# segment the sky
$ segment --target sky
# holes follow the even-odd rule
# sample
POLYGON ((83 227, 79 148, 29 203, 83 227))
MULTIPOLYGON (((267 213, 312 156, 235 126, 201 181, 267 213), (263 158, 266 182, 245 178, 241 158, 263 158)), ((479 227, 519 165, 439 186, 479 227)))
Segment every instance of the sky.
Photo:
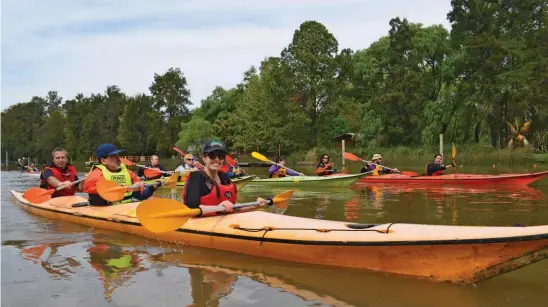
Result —
POLYGON ((252 65, 258 67, 263 59, 270 56, 279 56, 282 49, 290 43, 294 32, 303 21, 314 20, 320 22, 337 38, 340 50, 347 47, 356 50, 367 48, 371 43, 388 34, 390 19, 398 16, 423 25, 441 24, 450 29, 446 16, 451 7, 450 0, 279 0, 201 0, 53 0, 6 0, 1 3, 1 96, 2 111, 14 103, 29 101, 34 96, 44 96, 52 89, 65 99, 71 99, 77 94, 103 93, 108 85, 118 85, 126 94, 148 93, 155 73, 162 74, 172 67, 179 67, 187 79, 194 108, 200 105, 200 101, 208 96, 216 86, 231 88, 241 81, 244 72, 252 65))

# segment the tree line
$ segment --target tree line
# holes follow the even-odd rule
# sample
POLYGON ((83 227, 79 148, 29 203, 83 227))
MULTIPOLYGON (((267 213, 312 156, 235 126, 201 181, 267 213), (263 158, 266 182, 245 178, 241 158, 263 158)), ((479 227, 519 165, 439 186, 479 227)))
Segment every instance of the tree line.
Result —
POLYGON ((2 148, 18 156, 30 156, 48 160, 52 147, 65 146, 74 158, 90 157, 100 143, 111 142, 136 155, 171 155, 173 145, 186 150, 212 138, 223 139, 234 150, 277 152, 279 144, 285 153, 330 145, 334 136, 355 131, 357 145, 369 148, 397 146, 437 146, 439 134, 445 134, 445 139, 459 144, 476 143, 501 148, 509 146, 530 146, 539 151, 546 151, 548 142, 548 3, 544 0, 515 1, 451 0, 452 8, 447 17, 451 25, 450 32, 441 25, 426 26, 397 17, 389 21, 390 31, 368 47, 360 50, 340 49, 336 37, 323 25, 315 21, 305 21, 295 30, 292 41, 281 51, 280 56, 265 58, 258 67, 251 66, 244 74, 240 83, 229 89, 218 87, 194 109, 190 110, 190 93, 184 73, 178 68, 172 68, 162 74, 155 74, 149 94, 128 95, 115 85, 108 86, 105 92, 64 100, 53 90, 44 97, 33 97, 30 101, 13 105, 2 113, 2 148))

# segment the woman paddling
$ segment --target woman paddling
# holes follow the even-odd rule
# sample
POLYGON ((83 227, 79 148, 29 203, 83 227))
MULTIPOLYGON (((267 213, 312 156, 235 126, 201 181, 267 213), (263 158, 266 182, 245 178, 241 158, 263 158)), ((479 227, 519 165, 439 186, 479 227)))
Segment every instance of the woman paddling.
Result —
POLYGON ((449 165, 443 165, 442 162, 442 155, 438 153, 439 154, 436 154, 434 158, 434 162, 430 164, 428 164, 427 169, 427 175, 430 176, 436 176, 443 175, 443 171, 449 168, 457 166, 454 163, 454 162, 449 165))
MULTIPOLYGON (((183 190, 183 201, 186 206, 190 208, 204 208, 204 206, 215 206, 220 205, 225 207, 225 212, 231 212, 237 197, 237 190, 236 186, 230 179, 226 173, 220 171, 224 164, 224 160, 227 153, 226 145, 222 142, 218 141, 210 141, 204 145, 203 154, 204 168, 191 173, 187 181, 183 190)), ((264 206, 266 201, 259 197, 256 201, 261 203, 260 206, 264 206)), ((243 211, 251 209, 252 207, 239 209, 239 211, 243 211)), ((209 215, 213 215, 216 213, 210 213, 209 215)))
POLYGON ((300 174, 292 170, 285 168, 286 160, 287 159, 283 156, 278 156, 275 160, 275 162, 280 165, 275 164, 270 167, 269 172, 269 178, 277 178, 289 176, 303 176, 303 174, 300 174))
POLYGON ((331 166, 333 166, 333 162, 330 163, 330 159, 328 154, 327 153, 323 155, 322 156, 322 157, 317 165, 316 170, 316 175, 319 176, 324 176, 333 174, 337 172, 338 171, 331 166))

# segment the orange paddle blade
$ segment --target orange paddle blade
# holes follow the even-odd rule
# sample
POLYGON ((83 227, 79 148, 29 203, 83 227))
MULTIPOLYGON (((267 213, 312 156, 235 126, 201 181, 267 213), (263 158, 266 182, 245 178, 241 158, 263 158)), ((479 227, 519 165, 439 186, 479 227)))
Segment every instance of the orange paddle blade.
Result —
POLYGON ((175 173, 168 178, 166 182, 167 186, 171 188, 175 188, 177 187, 178 175, 179 174, 175 173))
POLYGON ((127 166, 134 166, 135 164, 131 161, 125 158, 120 158, 120 161, 127 166))
POLYGON ((220 171, 225 172, 223 173, 228 173, 229 169, 230 169, 228 165, 226 164, 225 164, 221 167, 220 171))
POLYGON ((174 150, 183 156, 184 156, 187 154, 178 148, 174 146, 173 149, 174 150))
POLYGON ((111 202, 118 201, 124 198, 124 194, 129 191, 129 187, 125 186, 121 186, 117 183, 113 181, 107 180, 103 178, 97 184, 96 188, 99 195, 104 199, 111 202))
POLYGON ((150 169, 148 168, 144 170, 144 173, 145 177, 149 178, 151 177, 155 177, 163 174, 164 172, 158 169, 150 169))
POLYGON ((348 160, 355 161, 359 162, 363 160, 362 159, 353 154, 348 152, 344 152, 343 155, 344 158, 348 160))
POLYGON ((51 195, 57 190, 53 189, 48 190, 44 189, 35 187, 28 190, 24 192, 23 197, 27 200, 32 203, 42 203, 47 201, 52 198, 51 197, 51 195))
POLYGON ((226 155, 226 160, 229 165, 233 167, 237 166, 236 165, 236 162, 234 160, 230 155, 226 155))

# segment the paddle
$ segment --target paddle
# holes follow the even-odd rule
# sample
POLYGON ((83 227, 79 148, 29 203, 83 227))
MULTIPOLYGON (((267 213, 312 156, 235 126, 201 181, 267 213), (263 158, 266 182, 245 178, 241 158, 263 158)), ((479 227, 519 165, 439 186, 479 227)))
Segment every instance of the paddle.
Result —
MULTIPOLYGON (((347 152, 344 152, 343 155, 344 158, 348 160, 359 162, 369 163, 378 166, 378 164, 372 163, 374 162, 364 160, 351 153, 347 152)), ((398 173, 409 176, 419 176, 419 174, 415 172, 409 171, 397 171, 397 173, 398 173)), ((386 168, 393 171, 394 169, 386 167, 384 168, 386 168)))
POLYGON ((180 155, 184 156, 187 154, 178 148, 174 146, 174 147, 171 148, 180 154, 180 155))
MULTIPOLYGON (((52 194, 56 192, 64 189, 68 187, 66 185, 62 185, 54 189, 47 189, 37 188, 39 187, 32 188, 24 192, 23 197, 27 200, 32 203, 42 203, 47 201, 52 198, 52 194)), ((85 178, 83 178, 72 182, 74 186, 76 184, 85 180, 85 178)))
POLYGON ((456 148, 453 142, 452 144, 452 157, 453 163, 455 166, 453 168, 453 174, 455 174, 456 169, 456 165, 455 161, 456 157, 456 148))
POLYGON ((253 151, 251 155, 256 159, 282 167, 300 174, 300 176, 305 176, 303 173, 297 172, 287 167, 281 165, 270 160, 263 155, 257 152, 253 151))
MULTIPOLYGON (((113 202, 118 201, 124 198, 124 193, 135 190, 139 186, 137 183, 130 186, 122 186, 116 182, 108 180, 102 178, 97 184, 96 188, 99 195, 104 199, 108 201, 113 202)), ((161 185, 165 182, 159 181, 153 184, 145 184, 144 186, 156 186, 161 185)), ((175 183, 176 185, 177 175, 175 174, 169 178, 175 177, 175 183)), ((142 190, 144 187, 141 190, 142 193, 142 190)))
MULTIPOLYGON (((144 200, 137 208, 136 213, 139 220, 144 227, 150 231, 156 233, 172 231, 177 229, 184 225, 190 218, 209 213, 216 212, 220 212, 225 210, 225 206, 209 206, 202 208, 190 209, 180 202, 173 199, 159 198, 144 200)), ((266 204, 270 206, 273 205, 279 209, 286 209, 294 191, 290 190, 279 194, 272 198, 267 200, 266 204)), ((233 209, 258 206, 259 202, 254 202, 235 204, 233 209)))

